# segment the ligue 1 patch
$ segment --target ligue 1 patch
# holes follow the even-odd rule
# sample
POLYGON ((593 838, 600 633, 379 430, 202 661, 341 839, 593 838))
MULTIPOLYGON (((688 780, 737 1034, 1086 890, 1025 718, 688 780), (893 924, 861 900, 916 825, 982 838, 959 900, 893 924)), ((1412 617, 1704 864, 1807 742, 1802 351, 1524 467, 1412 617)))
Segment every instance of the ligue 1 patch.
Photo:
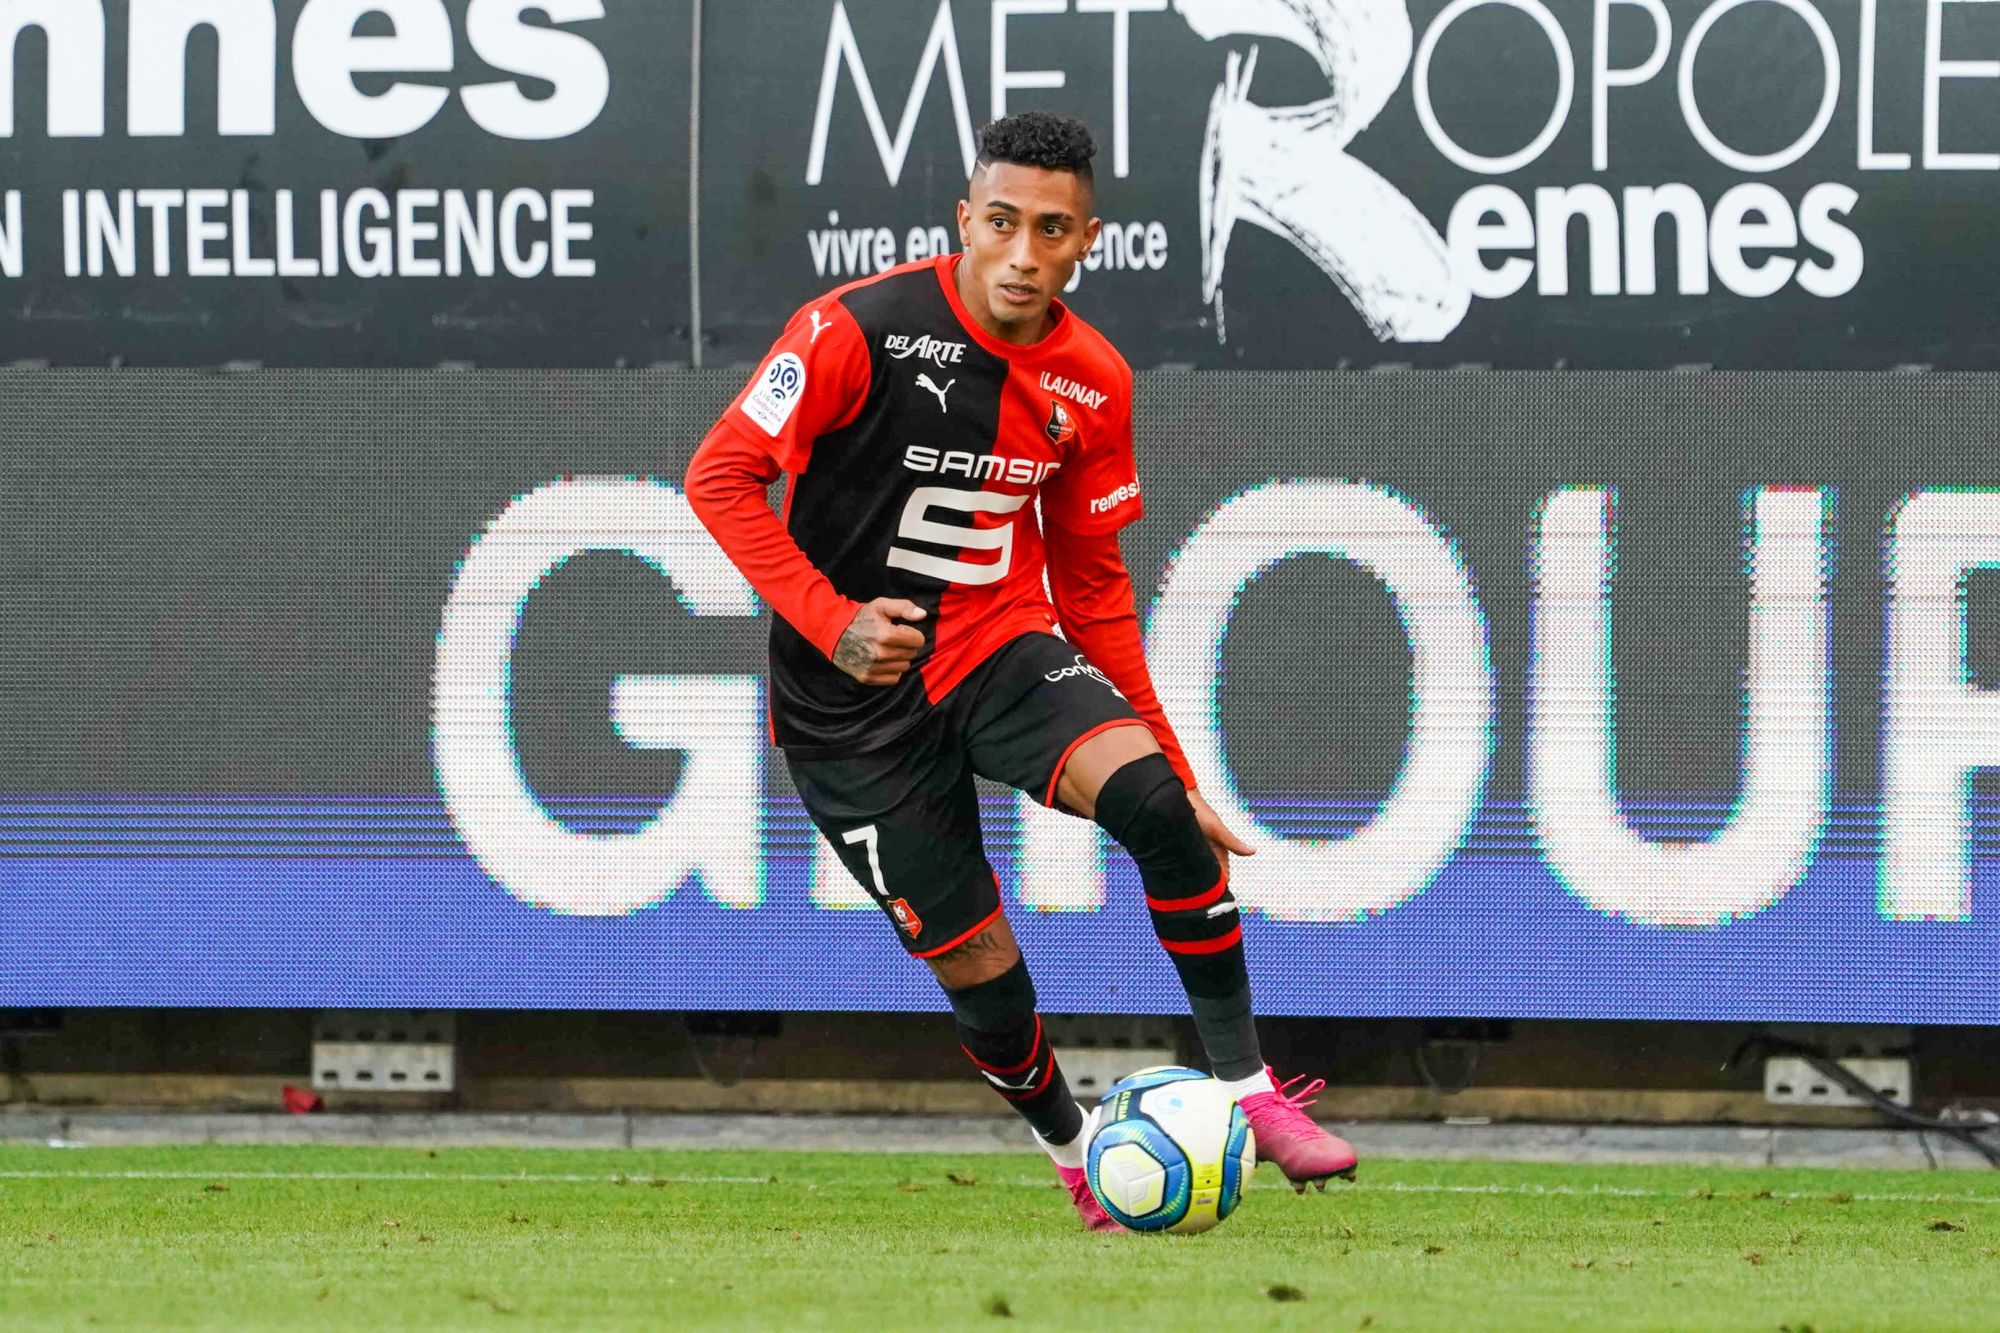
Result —
POLYGON ((775 438, 788 422, 800 399, 807 381, 806 370, 801 359, 794 353, 784 352, 773 358, 743 402, 740 409, 769 435, 775 438))
POLYGON ((920 918, 904 899, 898 898, 889 902, 889 909, 897 923, 901 927, 913 938, 921 933, 922 923, 920 918))
POLYGON ((1066 444, 1075 438, 1076 428, 1070 416, 1059 400, 1050 399, 1051 412, 1045 427, 1045 432, 1049 440, 1056 445, 1066 444))

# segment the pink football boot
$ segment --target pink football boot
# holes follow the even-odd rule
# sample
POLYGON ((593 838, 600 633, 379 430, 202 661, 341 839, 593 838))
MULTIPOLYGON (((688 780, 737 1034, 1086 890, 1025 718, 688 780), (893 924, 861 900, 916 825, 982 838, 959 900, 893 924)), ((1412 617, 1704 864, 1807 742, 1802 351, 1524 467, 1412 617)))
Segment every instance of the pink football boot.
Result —
POLYGON ((1108 1214, 1090 1190, 1085 1169, 1067 1168, 1056 1164, 1056 1171, 1064 1186, 1068 1189, 1086 1229, 1093 1232, 1116 1232, 1127 1230, 1108 1214))
POLYGON ((1311 1183, 1323 1192, 1328 1178, 1355 1179, 1358 1158, 1354 1148, 1342 1139, 1326 1132, 1304 1112, 1325 1084, 1323 1079, 1315 1079, 1295 1094, 1287 1095, 1288 1088, 1304 1079, 1302 1075, 1278 1086, 1276 1091, 1255 1093, 1241 1099, 1240 1104, 1253 1129, 1258 1160, 1275 1162, 1299 1194, 1311 1183))

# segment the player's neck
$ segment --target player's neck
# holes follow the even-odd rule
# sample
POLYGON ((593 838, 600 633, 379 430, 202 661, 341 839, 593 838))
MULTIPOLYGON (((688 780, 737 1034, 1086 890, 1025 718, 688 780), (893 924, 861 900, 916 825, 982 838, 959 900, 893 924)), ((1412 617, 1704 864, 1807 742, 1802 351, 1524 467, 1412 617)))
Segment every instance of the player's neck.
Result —
POLYGON ((961 308, 989 337, 1013 346, 1028 347, 1041 342, 1054 331, 1057 321, 1052 304, 1036 322, 1002 323, 992 316, 986 294, 971 283, 970 265, 961 260, 954 268, 953 279, 961 308))

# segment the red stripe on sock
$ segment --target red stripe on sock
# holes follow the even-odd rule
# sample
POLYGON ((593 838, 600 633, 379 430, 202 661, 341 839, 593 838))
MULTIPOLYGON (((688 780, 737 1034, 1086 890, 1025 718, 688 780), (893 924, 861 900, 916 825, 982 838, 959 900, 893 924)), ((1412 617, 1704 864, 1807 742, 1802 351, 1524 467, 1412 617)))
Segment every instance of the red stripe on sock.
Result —
POLYGON ((1241 936, 1241 928, 1240 923, 1226 935, 1218 939, 1210 941, 1177 942, 1161 940, 1163 947, 1172 953, 1187 954, 1206 954, 1220 952, 1240 942, 1241 936))
POLYGON ((1159 911, 1189 910, 1210 905, 1221 898, 1227 887, 1227 875, 1226 871, 1210 890, 1190 897, 1177 899, 1156 899, 1147 895, 1145 900, 1149 908, 1159 911))

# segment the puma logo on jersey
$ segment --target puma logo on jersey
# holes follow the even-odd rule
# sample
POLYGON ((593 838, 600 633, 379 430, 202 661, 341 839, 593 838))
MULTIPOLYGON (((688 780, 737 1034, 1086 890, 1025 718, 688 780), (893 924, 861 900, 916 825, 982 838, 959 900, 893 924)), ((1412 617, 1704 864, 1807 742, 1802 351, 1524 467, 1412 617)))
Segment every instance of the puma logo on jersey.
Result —
POLYGON ((1075 381, 1043 372, 1040 378, 1040 387, 1045 391, 1057 394, 1093 410, 1099 407, 1108 397, 1106 393, 1089 388, 1075 381))
POLYGON ((958 363, 962 360, 966 345, 962 342, 946 342, 927 334, 914 337, 906 334, 890 334, 884 338, 884 350, 895 359, 902 360, 913 357, 930 362, 941 368, 958 363))
POLYGON ((942 451, 930 446, 912 445, 906 448, 903 459, 905 468, 918 472, 952 474, 983 480, 995 479, 1018 484, 1039 484, 1060 467, 1061 463, 1037 461, 1025 458, 1004 458, 996 454, 974 455, 965 451, 942 451))
POLYGON ((1038 1063, 1029 1069, 1020 1082, 1012 1083, 989 1071, 982 1069, 982 1074, 997 1088, 1004 1091, 1020 1093, 1031 1091, 1040 1072, 1038 1063))
POLYGON ((826 326, 819 311, 814 310, 809 312, 813 330, 809 343, 816 343, 817 338, 826 326))
POLYGON ((919 374, 916 378, 916 383, 927 391, 936 396, 939 402, 941 413, 948 412, 945 395, 955 383, 955 379, 949 380, 941 388, 926 374, 919 374))

